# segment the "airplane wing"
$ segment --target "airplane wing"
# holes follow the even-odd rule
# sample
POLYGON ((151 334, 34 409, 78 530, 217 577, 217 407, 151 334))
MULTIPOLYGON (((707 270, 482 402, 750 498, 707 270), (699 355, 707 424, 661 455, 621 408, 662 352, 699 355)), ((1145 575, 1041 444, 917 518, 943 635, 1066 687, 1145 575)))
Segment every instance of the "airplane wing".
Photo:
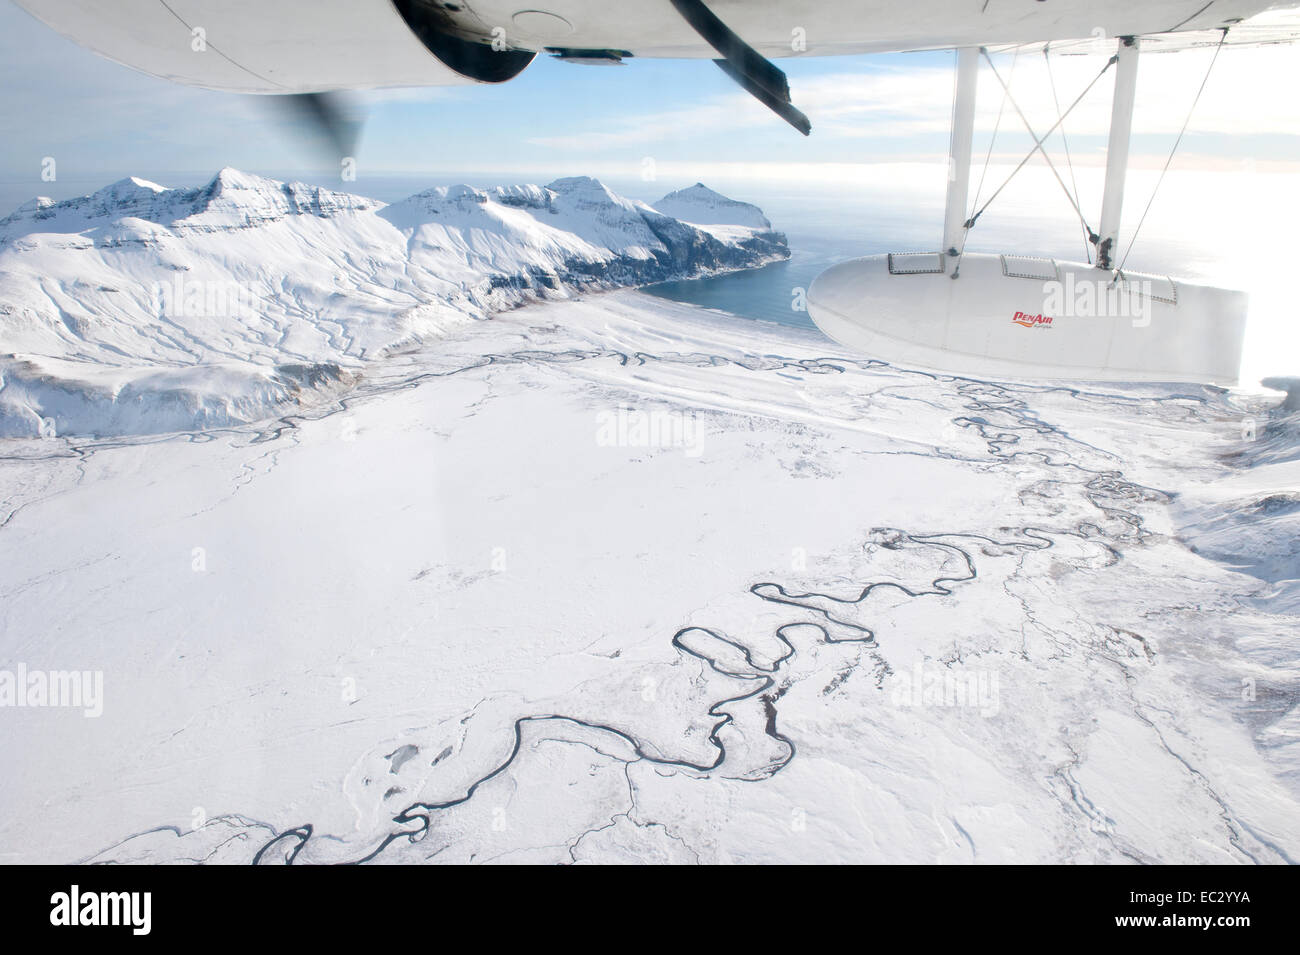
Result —
POLYGON ((1300 6, 1264 0, 868 0, 539 0, 129 0, 15 0, 37 18, 77 42, 113 60, 177 82, 238 92, 301 93, 399 86, 420 86, 502 81, 517 75, 537 54, 548 53, 576 63, 604 63, 632 57, 750 59, 742 75, 767 74, 757 85, 770 93, 777 77, 740 48, 766 59, 1052 42, 1129 35, 1201 34, 1231 23, 1243 37, 1255 28, 1240 22, 1277 7, 1300 6))
MULTIPOLYGON (((1272 10, 1235 23, 1224 22, 1229 31, 1225 37, 1221 28, 1204 30, 1198 29, 1142 35, 1144 53, 1178 52, 1184 50, 1217 47, 1222 39, 1226 47, 1245 47, 1289 44, 1300 41, 1300 10, 1272 10)), ((1051 42, 1051 52, 1061 55, 1087 55, 1095 53, 1105 38, 1099 35, 1086 39, 1051 42)), ((990 48, 1001 52, 1008 48, 993 44, 990 48)))

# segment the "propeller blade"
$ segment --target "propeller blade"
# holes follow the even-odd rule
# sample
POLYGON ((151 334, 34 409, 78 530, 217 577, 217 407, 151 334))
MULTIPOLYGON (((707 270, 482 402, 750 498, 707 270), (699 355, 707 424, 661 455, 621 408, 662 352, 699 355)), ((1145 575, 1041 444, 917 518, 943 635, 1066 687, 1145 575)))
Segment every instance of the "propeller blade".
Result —
POLYGON ((674 7, 690 26, 723 57, 714 62, 744 89, 804 135, 810 135, 811 123, 803 113, 792 105, 787 78, 783 71, 749 45, 712 12, 702 0, 671 0, 674 7))
POLYGON ((341 158, 354 155, 363 121, 347 97, 337 92, 280 95, 272 98, 289 114, 290 120, 309 126, 328 148, 341 158))

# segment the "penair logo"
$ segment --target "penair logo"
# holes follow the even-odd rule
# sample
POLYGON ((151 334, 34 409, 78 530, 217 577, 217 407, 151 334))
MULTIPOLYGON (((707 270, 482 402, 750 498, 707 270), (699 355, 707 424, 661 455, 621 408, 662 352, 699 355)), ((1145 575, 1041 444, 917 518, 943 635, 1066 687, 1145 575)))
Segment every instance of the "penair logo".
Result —
POLYGON ((1053 322, 1052 317, 1041 314, 1030 314, 1020 311, 1016 311, 1012 317, 1012 322, 1025 328, 1046 327, 1051 327, 1053 322))
POLYGON ((82 892, 77 884, 73 884, 68 892, 56 892, 51 897, 50 923, 54 926, 115 926, 130 927, 134 935, 149 935, 151 930, 151 893, 147 891, 119 892, 82 892))

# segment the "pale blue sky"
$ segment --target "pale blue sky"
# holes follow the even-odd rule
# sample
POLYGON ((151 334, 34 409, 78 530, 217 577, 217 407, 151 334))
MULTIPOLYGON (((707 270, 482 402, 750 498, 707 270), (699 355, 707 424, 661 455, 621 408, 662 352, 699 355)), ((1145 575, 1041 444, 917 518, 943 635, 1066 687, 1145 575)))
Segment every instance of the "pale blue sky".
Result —
MULTIPOLYGON (((947 146, 951 53, 782 60, 797 103, 811 116, 815 132, 806 140, 744 95, 710 62, 634 60, 620 68, 582 67, 540 58, 517 79, 503 85, 360 94, 369 117, 359 146, 356 191, 365 192, 366 177, 399 174, 409 178, 540 179, 587 172, 614 179, 636 179, 647 156, 655 159, 665 183, 704 178, 721 164, 772 164, 773 176, 801 164, 877 162, 894 158, 942 159, 947 146)), ((278 177, 328 178, 332 170, 304 132, 263 99, 185 88, 103 60, 54 33, 7 0, 0 0, 0 182, 0 215, 37 192, 59 198, 86 192, 125 175, 139 175, 172 185, 201 181, 225 164, 278 177), (41 182, 41 161, 51 155, 59 163, 56 183, 41 182)), ((1185 146, 1190 161, 1300 162, 1300 107, 1273 94, 1300 86, 1300 57, 1292 48, 1224 54, 1185 146)), ((1142 65, 1135 163, 1155 162, 1169 147, 1208 60, 1205 52, 1147 57, 1142 65)), ((1071 146, 1080 163, 1100 161, 1109 88, 1105 79, 1074 123, 1071 146)), ((1042 81, 1041 55, 1027 55, 1018 68, 1027 111, 1042 130, 1055 118, 1042 81)), ((1103 61, 1073 57, 1056 66, 1061 100, 1069 101, 1103 61)), ((986 72, 981 95, 981 156, 1001 97, 994 80, 986 72)), ((1028 143, 1008 114, 997 151, 1011 158, 1028 143)))

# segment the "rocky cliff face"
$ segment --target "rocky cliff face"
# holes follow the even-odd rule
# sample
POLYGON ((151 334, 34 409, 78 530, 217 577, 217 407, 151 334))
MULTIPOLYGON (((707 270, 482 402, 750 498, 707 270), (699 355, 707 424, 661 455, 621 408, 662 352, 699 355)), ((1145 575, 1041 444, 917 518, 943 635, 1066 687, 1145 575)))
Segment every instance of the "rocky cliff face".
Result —
POLYGON ((146 427, 137 411, 151 408, 165 381, 168 414, 158 429, 242 419, 280 403, 308 400, 320 387, 276 371, 286 366, 322 367, 340 388, 359 364, 435 340, 456 325, 531 301, 754 267, 789 256, 786 243, 757 209, 697 186, 666 197, 667 211, 617 195, 594 178, 565 178, 546 186, 440 187, 390 205, 356 195, 224 169, 205 187, 173 190, 138 178, 124 179, 88 196, 61 202, 35 199, 0 221, 0 435, 113 431, 146 427), (129 396, 134 410, 128 415, 119 404, 129 396))

